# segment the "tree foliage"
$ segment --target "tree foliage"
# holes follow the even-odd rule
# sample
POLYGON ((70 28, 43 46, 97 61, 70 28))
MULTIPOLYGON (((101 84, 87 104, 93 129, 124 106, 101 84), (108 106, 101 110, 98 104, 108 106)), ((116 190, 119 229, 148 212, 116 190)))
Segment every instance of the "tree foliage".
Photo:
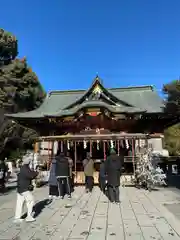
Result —
POLYGON ((0 29, 0 65, 6 65, 8 64, 17 57, 18 53, 18 42, 15 36, 8 32, 3 29, 0 29))
POLYGON ((17 124, 12 121, 6 119, 4 116, 5 113, 9 113, 24 112, 32 110, 40 106, 45 96, 45 93, 36 75, 28 65, 26 58, 20 59, 16 58, 18 53, 18 42, 15 36, 7 32, 0 28, 0 110, 1 108, 0 115, 0 155, 4 150, 6 153, 10 145, 6 143, 15 143, 15 146, 21 147, 25 143, 21 141, 17 141, 17 139, 25 138, 27 143, 33 134, 37 134, 33 131, 25 128, 17 124))
POLYGON ((180 154, 180 124, 175 124, 164 131, 165 141, 165 147, 169 152, 170 155, 179 156, 180 154))
POLYGON ((165 112, 169 113, 170 114, 180 115, 180 80, 175 80, 171 82, 165 85, 164 84, 163 91, 164 93, 166 98, 166 102, 165 112))
MULTIPOLYGON (((180 115, 180 80, 175 80, 171 82, 165 85, 164 84, 163 90, 166 98, 165 105, 165 113, 170 114, 173 116, 177 123, 177 119, 179 119, 180 115)), ((171 155, 180 155, 180 124, 176 124, 172 126, 165 130, 164 134, 165 138, 165 146, 168 150, 171 155)))

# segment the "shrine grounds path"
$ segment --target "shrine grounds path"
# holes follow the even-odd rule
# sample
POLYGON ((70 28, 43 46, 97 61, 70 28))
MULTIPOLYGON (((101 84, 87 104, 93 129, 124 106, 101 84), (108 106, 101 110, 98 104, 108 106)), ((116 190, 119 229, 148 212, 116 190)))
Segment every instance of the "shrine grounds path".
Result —
POLYGON ((66 199, 62 200, 58 199, 51 202, 48 201, 48 186, 35 190, 34 194, 37 202, 36 207, 36 214, 37 221, 33 223, 28 223, 24 222, 20 225, 14 224, 13 221, 14 209, 16 201, 16 193, 12 192, 5 196, 0 196, 0 240, 48 240, 69 239, 107 240, 157 240, 173 240, 180 239, 180 191, 169 188, 161 189, 150 193, 144 190, 140 190, 130 187, 120 188, 121 196, 121 204, 117 205, 108 202, 107 198, 100 191, 98 187, 95 187, 92 194, 86 194, 83 187, 76 187, 75 191, 71 200, 66 199))

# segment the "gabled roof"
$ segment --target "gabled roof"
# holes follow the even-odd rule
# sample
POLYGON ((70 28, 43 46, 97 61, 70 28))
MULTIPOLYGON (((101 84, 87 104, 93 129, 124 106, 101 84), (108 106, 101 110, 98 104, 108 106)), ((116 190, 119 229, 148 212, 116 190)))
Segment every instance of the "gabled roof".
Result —
POLYGON ((22 119, 33 118, 41 118, 45 116, 65 116, 69 115, 74 114, 82 108, 87 107, 94 107, 98 106, 106 108, 113 112, 136 112, 159 113, 163 112, 164 105, 162 100, 152 86, 129 87, 125 88, 110 88, 106 89, 101 83, 99 78, 97 76, 90 88, 86 91, 87 90, 53 91, 49 92, 46 98, 43 103, 39 108, 29 112, 24 113, 10 114, 5 115, 12 118, 22 119), (98 87, 101 89, 108 99, 115 102, 114 106, 101 101, 88 100, 89 95, 98 87))

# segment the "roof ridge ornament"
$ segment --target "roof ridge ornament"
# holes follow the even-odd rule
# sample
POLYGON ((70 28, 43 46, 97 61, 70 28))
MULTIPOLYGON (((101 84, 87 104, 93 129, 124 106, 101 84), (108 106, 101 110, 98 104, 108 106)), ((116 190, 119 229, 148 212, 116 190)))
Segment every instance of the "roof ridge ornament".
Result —
POLYGON ((96 75, 96 76, 94 80, 94 84, 96 82, 100 82, 98 83, 102 84, 102 80, 99 76, 97 72, 96 75))

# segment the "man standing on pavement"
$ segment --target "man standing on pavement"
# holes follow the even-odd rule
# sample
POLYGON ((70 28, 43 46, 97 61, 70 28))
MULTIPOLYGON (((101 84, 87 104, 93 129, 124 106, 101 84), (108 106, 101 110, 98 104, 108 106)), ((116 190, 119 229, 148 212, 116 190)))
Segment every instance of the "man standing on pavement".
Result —
POLYGON ((120 182, 121 170, 123 161, 122 157, 118 156, 113 148, 112 150, 111 148, 110 155, 111 156, 108 156, 105 162, 105 171, 107 175, 108 186, 108 190, 109 200, 114 203, 114 202, 118 203, 120 202, 119 197, 119 190, 120 182))
POLYGON ((59 194, 60 198, 64 199, 65 194, 68 194, 68 198, 71 198, 71 194, 70 181, 69 176, 70 178, 70 172, 68 158, 66 157, 65 156, 63 152, 58 152, 56 158, 56 165, 55 172, 58 183, 59 194))
POLYGON ((15 223, 21 222, 24 220, 20 217, 22 217, 22 211, 24 202, 26 202, 27 208, 27 216, 26 221, 28 222, 32 222, 36 220, 34 219, 32 215, 34 203, 34 198, 32 194, 32 192, 34 188, 32 184, 32 180, 36 178, 38 174, 38 172, 36 172, 30 169, 29 165, 32 160, 31 156, 28 154, 23 157, 22 167, 21 165, 20 172, 18 173, 17 184, 17 201, 15 215, 15 223))
POLYGON ((94 162, 91 157, 89 152, 88 151, 86 159, 83 160, 84 173, 85 177, 85 186, 86 192, 92 192, 93 187, 94 183, 94 177, 93 179, 94 169, 94 162))

